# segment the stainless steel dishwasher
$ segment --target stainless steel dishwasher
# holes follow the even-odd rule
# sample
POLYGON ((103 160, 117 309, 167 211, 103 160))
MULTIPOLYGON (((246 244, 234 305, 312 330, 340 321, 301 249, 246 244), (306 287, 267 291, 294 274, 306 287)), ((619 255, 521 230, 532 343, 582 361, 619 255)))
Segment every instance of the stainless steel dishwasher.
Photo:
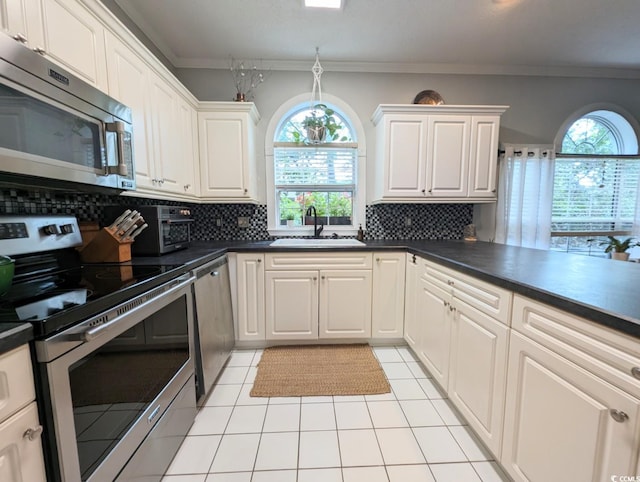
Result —
POLYGON ((194 273, 196 277, 194 288, 196 311, 196 392, 199 406, 203 403, 229 356, 234 345, 234 334, 229 272, 227 257, 224 255, 197 269, 194 273))

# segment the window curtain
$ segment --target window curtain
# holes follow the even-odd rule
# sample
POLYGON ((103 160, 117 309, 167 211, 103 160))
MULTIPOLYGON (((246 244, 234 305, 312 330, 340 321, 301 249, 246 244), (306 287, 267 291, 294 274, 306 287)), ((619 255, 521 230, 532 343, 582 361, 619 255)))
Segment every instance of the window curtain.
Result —
POLYGON ((549 249, 551 233, 551 218, 553 194, 554 164, 555 153, 552 146, 534 145, 514 145, 505 145, 499 160, 499 175, 498 198, 496 210, 496 226, 495 241, 499 243, 541 249, 549 249))

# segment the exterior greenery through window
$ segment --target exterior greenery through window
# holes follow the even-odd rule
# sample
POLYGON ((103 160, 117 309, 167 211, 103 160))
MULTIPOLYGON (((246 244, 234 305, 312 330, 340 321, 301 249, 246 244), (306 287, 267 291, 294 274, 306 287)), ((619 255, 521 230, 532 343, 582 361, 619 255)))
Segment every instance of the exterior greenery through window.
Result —
POLYGON ((309 206, 314 206, 318 217, 318 221, 326 225, 352 225, 356 185, 357 145, 354 141, 351 129, 346 121, 341 115, 324 105, 303 108, 293 113, 282 123, 274 144, 274 175, 277 210, 276 216, 280 221, 280 225, 285 225, 287 220, 293 220, 294 227, 313 223, 313 219, 304 217, 309 206))
MULTIPOLYGON (((557 155, 555 163, 551 249, 603 256, 603 249, 600 245, 608 235, 629 236, 633 226, 640 169, 640 160, 619 155, 625 153, 625 139, 617 125, 600 112, 592 112, 580 118, 569 127, 562 141, 562 152, 557 155)), ((637 139, 633 139, 632 143, 637 147, 637 139)))

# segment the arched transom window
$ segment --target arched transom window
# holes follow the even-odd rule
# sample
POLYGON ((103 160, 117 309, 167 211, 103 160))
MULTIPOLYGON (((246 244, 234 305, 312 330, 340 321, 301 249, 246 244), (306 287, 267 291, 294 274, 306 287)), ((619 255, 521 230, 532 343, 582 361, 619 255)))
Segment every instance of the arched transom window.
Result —
POLYGON ((618 113, 607 110, 595 110, 585 114, 570 124, 562 136, 561 152, 556 155, 552 215, 552 249, 593 254, 602 253, 602 248, 596 246, 609 235, 618 236, 630 236, 634 221, 640 172, 640 161, 638 157, 638 138, 629 122, 618 113))
POLYGON ((276 208, 275 215, 280 227, 295 231, 300 228, 314 224, 313 213, 317 222, 325 226, 326 231, 339 226, 353 227, 355 222, 354 215, 357 211, 358 150, 355 133, 346 117, 333 108, 325 104, 311 105, 307 103, 293 110, 281 121, 274 137, 273 177, 276 208))

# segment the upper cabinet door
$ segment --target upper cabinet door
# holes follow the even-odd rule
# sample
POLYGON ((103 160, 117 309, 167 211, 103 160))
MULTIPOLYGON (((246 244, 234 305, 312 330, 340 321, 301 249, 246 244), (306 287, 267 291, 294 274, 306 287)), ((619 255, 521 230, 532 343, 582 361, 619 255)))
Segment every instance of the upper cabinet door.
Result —
POLYGON ((107 55, 109 94, 131 108, 132 114, 134 156, 136 172, 136 181, 138 188, 153 188, 154 168, 153 144, 149 88, 150 70, 140 57, 121 41, 112 34, 107 35, 107 55))
POLYGON ((13 37, 24 38, 28 44, 27 15, 27 9, 26 0, 0 0, 0 29, 7 34, 13 37))
POLYGON ((243 202, 251 202, 257 199, 256 187, 255 144, 255 126, 259 117, 253 104, 239 105, 232 103, 205 103, 198 114, 200 159, 200 188, 202 198, 243 202))
POLYGON ((428 125, 428 134, 429 140, 427 154, 427 196, 444 197, 463 197, 467 195, 467 187, 469 163, 469 145, 470 117, 463 115, 429 116, 428 125))
POLYGON ((499 116, 472 116, 471 121, 471 139, 469 159, 469 196, 474 197, 495 199, 497 190, 497 171, 498 141, 500 118, 499 116))
POLYGON ((393 197, 425 197, 425 163, 427 132, 427 118, 417 116, 411 117, 391 115, 385 118, 382 128, 378 130, 378 136, 384 136, 384 142, 382 146, 384 159, 384 171, 385 175, 384 196, 393 197))
POLYGON ((71 0, 39 0, 41 9, 41 19, 35 14, 29 14, 28 22, 41 25, 33 26, 29 25, 29 47, 43 49, 45 55, 87 82, 93 85, 104 92, 108 92, 108 86, 105 47, 105 29, 99 21, 78 2, 71 0))

